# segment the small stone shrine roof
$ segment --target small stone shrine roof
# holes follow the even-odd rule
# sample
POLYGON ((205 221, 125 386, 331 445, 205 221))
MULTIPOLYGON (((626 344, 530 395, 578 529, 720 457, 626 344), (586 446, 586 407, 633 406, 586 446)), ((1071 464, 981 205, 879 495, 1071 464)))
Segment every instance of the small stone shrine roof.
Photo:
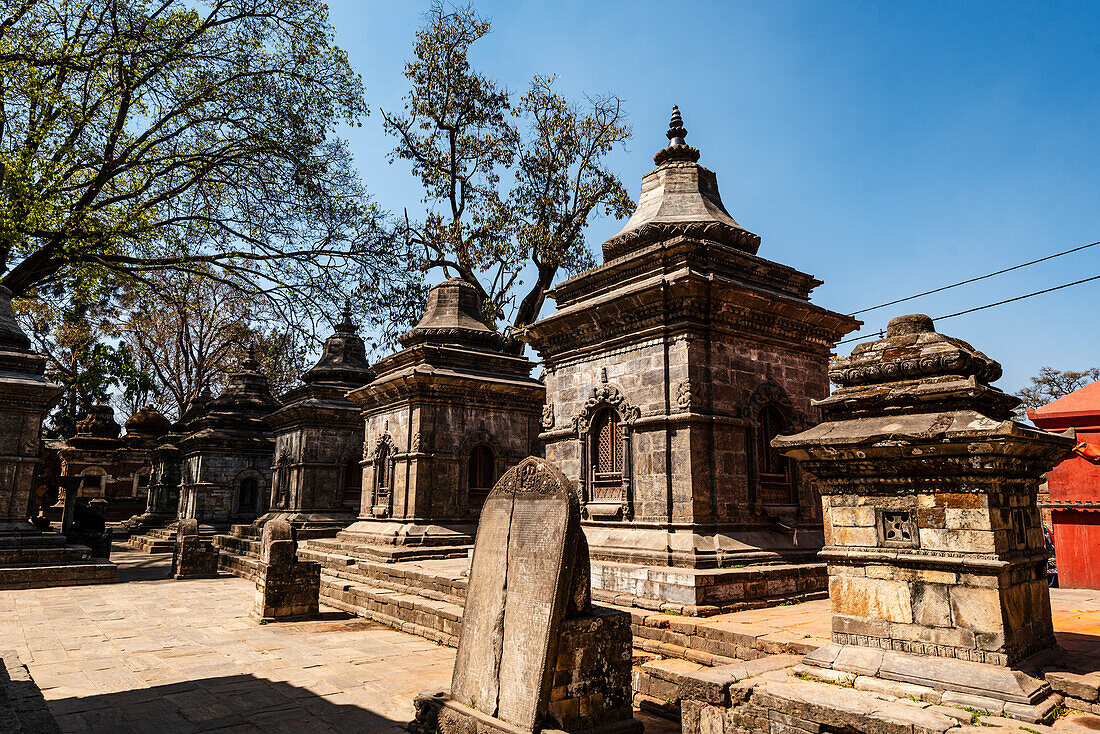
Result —
POLYGON ((499 350, 502 345, 502 338, 483 321, 481 300, 475 287, 460 278, 451 278, 440 283, 430 290, 424 315, 411 330, 399 338, 400 343, 406 348, 425 343, 443 344, 447 343, 491 348, 499 350))
POLYGON ((364 341, 359 335, 357 327, 351 318, 350 306, 345 305, 341 321, 335 325, 335 333, 325 341, 321 357, 315 365, 301 376, 302 381, 308 385, 319 382, 330 383, 344 383, 350 386, 360 386, 370 381, 374 376, 367 359, 364 341))
POLYGON ((144 438, 159 438, 167 434, 171 428, 171 424, 168 419, 151 405, 146 405, 130 417, 125 423, 126 435, 144 438))
POLYGON ((267 431, 261 419, 280 407, 280 402, 271 395, 267 377, 261 373, 252 347, 250 346, 239 370, 231 374, 224 390, 206 405, 203 414, 194 421, 194 425, 201 433, 204 429, 221 430, 244 430, 267 431))
POLYGON ((997 420, 1009 420, 1020 400, 989 385, 1001 376, 1001 365, 964 341, 936 332, 931 318, 924 314, 898 316, 889 322, 884 338, 859 344, 849 357, 838 360, 830 372, 830 381, 841 387, 830 396, 814 403, 824 409, 827 419, 919 412, 923 413, 958 410, 974 410, 997 420))
POLYGON ((605 262, 628 253, 653 242, 678 235, 685 235, 722 242, 745 252, 756 254, 760 244, 760 237, 746 230, 731 217, 721 201, 715 172, 697 164, 701 152, 685 143, 687 134, 678 108, 674 106, 667 137, 670 145, 658 151, 654 158, 657 168, 644 176, 637 208, 622 230, 603 244, 605 262))
POLYGON ((85 417, 76 424, 76 434, 67 442, 71 448, 84 449, 108 449, 117 448, 120 444, 119 437, 121 429, 114 416, 114 411, 111 406, 103 404, 90 406, 85 417))

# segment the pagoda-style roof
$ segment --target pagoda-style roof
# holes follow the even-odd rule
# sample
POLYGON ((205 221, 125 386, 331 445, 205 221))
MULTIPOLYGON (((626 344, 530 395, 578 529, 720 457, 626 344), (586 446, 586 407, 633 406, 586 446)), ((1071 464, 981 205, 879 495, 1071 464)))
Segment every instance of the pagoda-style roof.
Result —
POLYGON ((503 344, 502 338, 484 322, 481 299, 475 287, 460 278, 451 278, 435 286, 430 290, 424 315, 411 330, 399 338, 400 343, 407 348, 420 344, 451 344, 491 349, 498 352, 503 344))
POLYGON ((344 383, 351 387, 357 387, 370 381, 374 376, 367 359, 364 341, 359 335, 356 324, 352 321, 350 307, 346 305, 343 312, 341 321, 335 325, 335 333, 325 341, 321 357, 313 367, 302 375, 302 380, 306 385, 320 382, 331 383, 344 383))
POLYGON ((351 317, 350 308, 345 306, 341 322, 335 325, 335 333, 326 340, 320 360, 301 377, 304 384, 287 392, 281 399, 283 406, 266 417, 266 423, 278 431, 304 422, 316 424, 343 419, 336 416, 350 412, 358 419, 358 409, 346 397, 346 393, 368 383, 376 377, 367 360, 365 346, 351 317))
POLYGON ((1037 409, 1027 411, 1027 417, 1038 426, 1056 428, 1093 426, 1100 425, 1100 381, 1096 381, 1051 402, 1037 409))
POLYGON ((425 314, 411 330, 400 338, 403 349, 378 361, 374 366, 377 376, 372 382, 349 393, 348 397, 364 408, 390 400, 394 394, 421 389, 433 381, 440 390, 446 384, 480 384, 502 390, 542 389, 542 384, 529 376, 533 364, 524 357, 505 353, 503 339, 483 321, 480 296, 475 287, 461 279, 453 278, 434 286, 430 291, 425 314))
POLYGON ((122 443, 119 439, 121 428, 115 419, 113 408, 109 405, 99 404, 90 406, 85 417, 76 424, 76 434, 67 442, 70 448, 90 450, 108 450, 120 447, 122 443))
POLYGON ((190 425, 192 432, 187 438, 189 444, 194 438, 209 437, 245 437, 248 433, 267 438, 268 430, 262 419, 280 407, 281 403, 271 394, 267 377, 261 373, 251 346, 238 371, 231 374, 227 384, 221 393, 207 404, 201 416, 196 418, 190 425))
POLYGON ((723 242, 742 251, 755 254, 760 246, 760 237, 746 230, 732 218, 721 201, 715 172, 697 164, 700 155, 699 151, 683 142, 687 134, 678 108, 674 106, 669 129, 666 133, 670 143, 653 157, 657 168, 644 176, 637 208, 622 230, 603 244, 605 262, 633 251, 649 243, 679 235, 685 235, 723 242))

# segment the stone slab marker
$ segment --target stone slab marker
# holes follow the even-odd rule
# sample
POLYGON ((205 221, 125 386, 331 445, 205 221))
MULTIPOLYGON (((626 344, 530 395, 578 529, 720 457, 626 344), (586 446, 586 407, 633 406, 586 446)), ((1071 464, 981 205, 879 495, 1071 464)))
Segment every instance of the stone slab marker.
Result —
POLYGON ((263 527, 261 556, 257 576, 256 604, 252 612, 254 618, 269 621, 288 621, 308 618, 317 615, 319 610, 320 565, 315 562, 301 562, 296 559, 297 544, 293 527, 284 517, 268 521, 263 527))
POLYGON ((192 518, 185 518, 178 521, 175 547, 173 557, 173 578, 178 579, 203 578, 216 578, 218 574, 219 558, 219 551, 212 546, 209 541, 200 540, 198 521, 192 518))
POLYGON ((571 483, 554 465, 531 456, 506 473, 488 497, 481 513, 450 697, 430 694, 417 699, 419 726, 431 730, 437 710, 439 729, 446 734, 482 732, 537 732, 555 728, 573 732, 640 732, 641 724, 633 720, 630 704, 630 647, 629 614, 605 610, 593 610, 590 605, 587 549, 579 523, 579 504, 571 483))

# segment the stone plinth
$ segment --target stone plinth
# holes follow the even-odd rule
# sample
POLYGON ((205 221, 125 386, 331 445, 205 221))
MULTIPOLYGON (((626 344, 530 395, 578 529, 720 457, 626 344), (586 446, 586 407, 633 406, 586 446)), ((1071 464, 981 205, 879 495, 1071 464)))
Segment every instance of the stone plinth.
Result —
POLYGON ((296 559, 297 542, 294 538, 294 529, 286 520, 276 519, 264 524, 261 556, 257 574, 257 587, 256 602, 251 614, 254 618, 264 621, 287 621, 303 619, 316 616, 319 610, 320 564, 313 562, 301 562, 296 559))
POLYGON ((42 421, 60 397, 62 389, 44 378, 46 359, 30 351, 30 341, 16 323, 11 304, 11 292, 0 285, 0 589, 113 581, 117 576, 116 566, 106 561, 92 560, 90 549, 86 546, 67 543, 64 536, 40 531, 29 520, 33 493, 40 480, 38 474, 42 421))
POLYGON ((408 557, 407 548, 419 558, 465 555, 472 543, 482 504, 497 479, 527 455, 542 453, 537 434, 545 390, 530 374, 533 364, 526 358, 506 353, 502 338, 484 323, 477 291, 462 280, 450 279, 432 288, 424 317, 401 340, 404 349, 375 363, 376 379, 346 396, 361 409, 365 443, 362 447, 362 503, 357 521, 337 536, 336 542, 310 542, 311 549, 377 558, 385 555, 368 547, 394 548, 391 559, 408 557))
MULTIPOLYGON (((604 243, 604 264, 557 285, 551 292, 558 310, 525 330, 523 336, 542 356, 547 390, 542 426, 547 457, 579 485, 584 525, 596 566, 612 566, 593 574, 596 591, 682 605, 687 613, 712 613, 746 600, 743 584, 706 571, 758 564, 770 577, 758 590, 781 587, 790 576, 766 564, 814 563, 822 542, 819 500, 797 468, 768 446, 769 438, 813 424, 819 416, 811 401, 828 395, 827 365, 833 344, 859 322, 810 303, 810 292, 821 282, 805 273, 756 255, 761 238, 740 226, 723 207, 714 172, 698 165, 699 151, 686 145, 678 111, 669 130, 670 145, 656 155, 657 168, 644 176, 638 208, 621 232, 604 243)), ((823 582, 823 569, 811 575, 823 582)))
POLYGON ((905 316, 891 321, 885 338, 861 345, 834 366, 830 376, 840 389, 818 403, 826 421, 798 435, 777 437, 772 443, 815 476, 822 495, 827 544, 820 554, 828 563, 833 643, 807 656, 809 664, 1031 705, 1049 695, 1049 688, 1018 672, 1030 657, 1055 649, 1046 576, 1046 549, 1036 501, 1039 478, 1073 446, 1072 438, 1031 428, 1011 419, 1018 400, 989 385, 1000 376, 1000 365, 961 340, 937 334, 927 316, 905 316))
POLYGON ((174 579, 213 578, 218 576, 219 552, 208 540, 200 539, 198 522, 193 519, 183 519, 178 522, 176 541, 173 557, 172 574, 174 579))
POLYGON ((579 507, 570 482, 551 464, 531 456, 509 471, 488 496, 480 521, 450 693, 417 698, 419 729, 437 729, 445 734, 477 732, 539 732, 550 729, 571 732, 641 732, 641 724, 632 719, 630 679, 631 649, 630 619, 627 613, 591 607, 588 574, 588 551, 579 527, 579 507))

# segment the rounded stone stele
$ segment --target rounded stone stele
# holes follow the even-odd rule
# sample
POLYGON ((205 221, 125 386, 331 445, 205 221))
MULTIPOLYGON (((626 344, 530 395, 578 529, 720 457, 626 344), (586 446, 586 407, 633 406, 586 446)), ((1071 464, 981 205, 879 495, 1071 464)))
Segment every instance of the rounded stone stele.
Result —
POLYGON ((896 317, 890 320, 887 325, 886 334, 887 338, 909 334, 920 333, 929 333, 934 332, 934 327, 933 320, 929 316, 922 314, 909 314, 896 317))

